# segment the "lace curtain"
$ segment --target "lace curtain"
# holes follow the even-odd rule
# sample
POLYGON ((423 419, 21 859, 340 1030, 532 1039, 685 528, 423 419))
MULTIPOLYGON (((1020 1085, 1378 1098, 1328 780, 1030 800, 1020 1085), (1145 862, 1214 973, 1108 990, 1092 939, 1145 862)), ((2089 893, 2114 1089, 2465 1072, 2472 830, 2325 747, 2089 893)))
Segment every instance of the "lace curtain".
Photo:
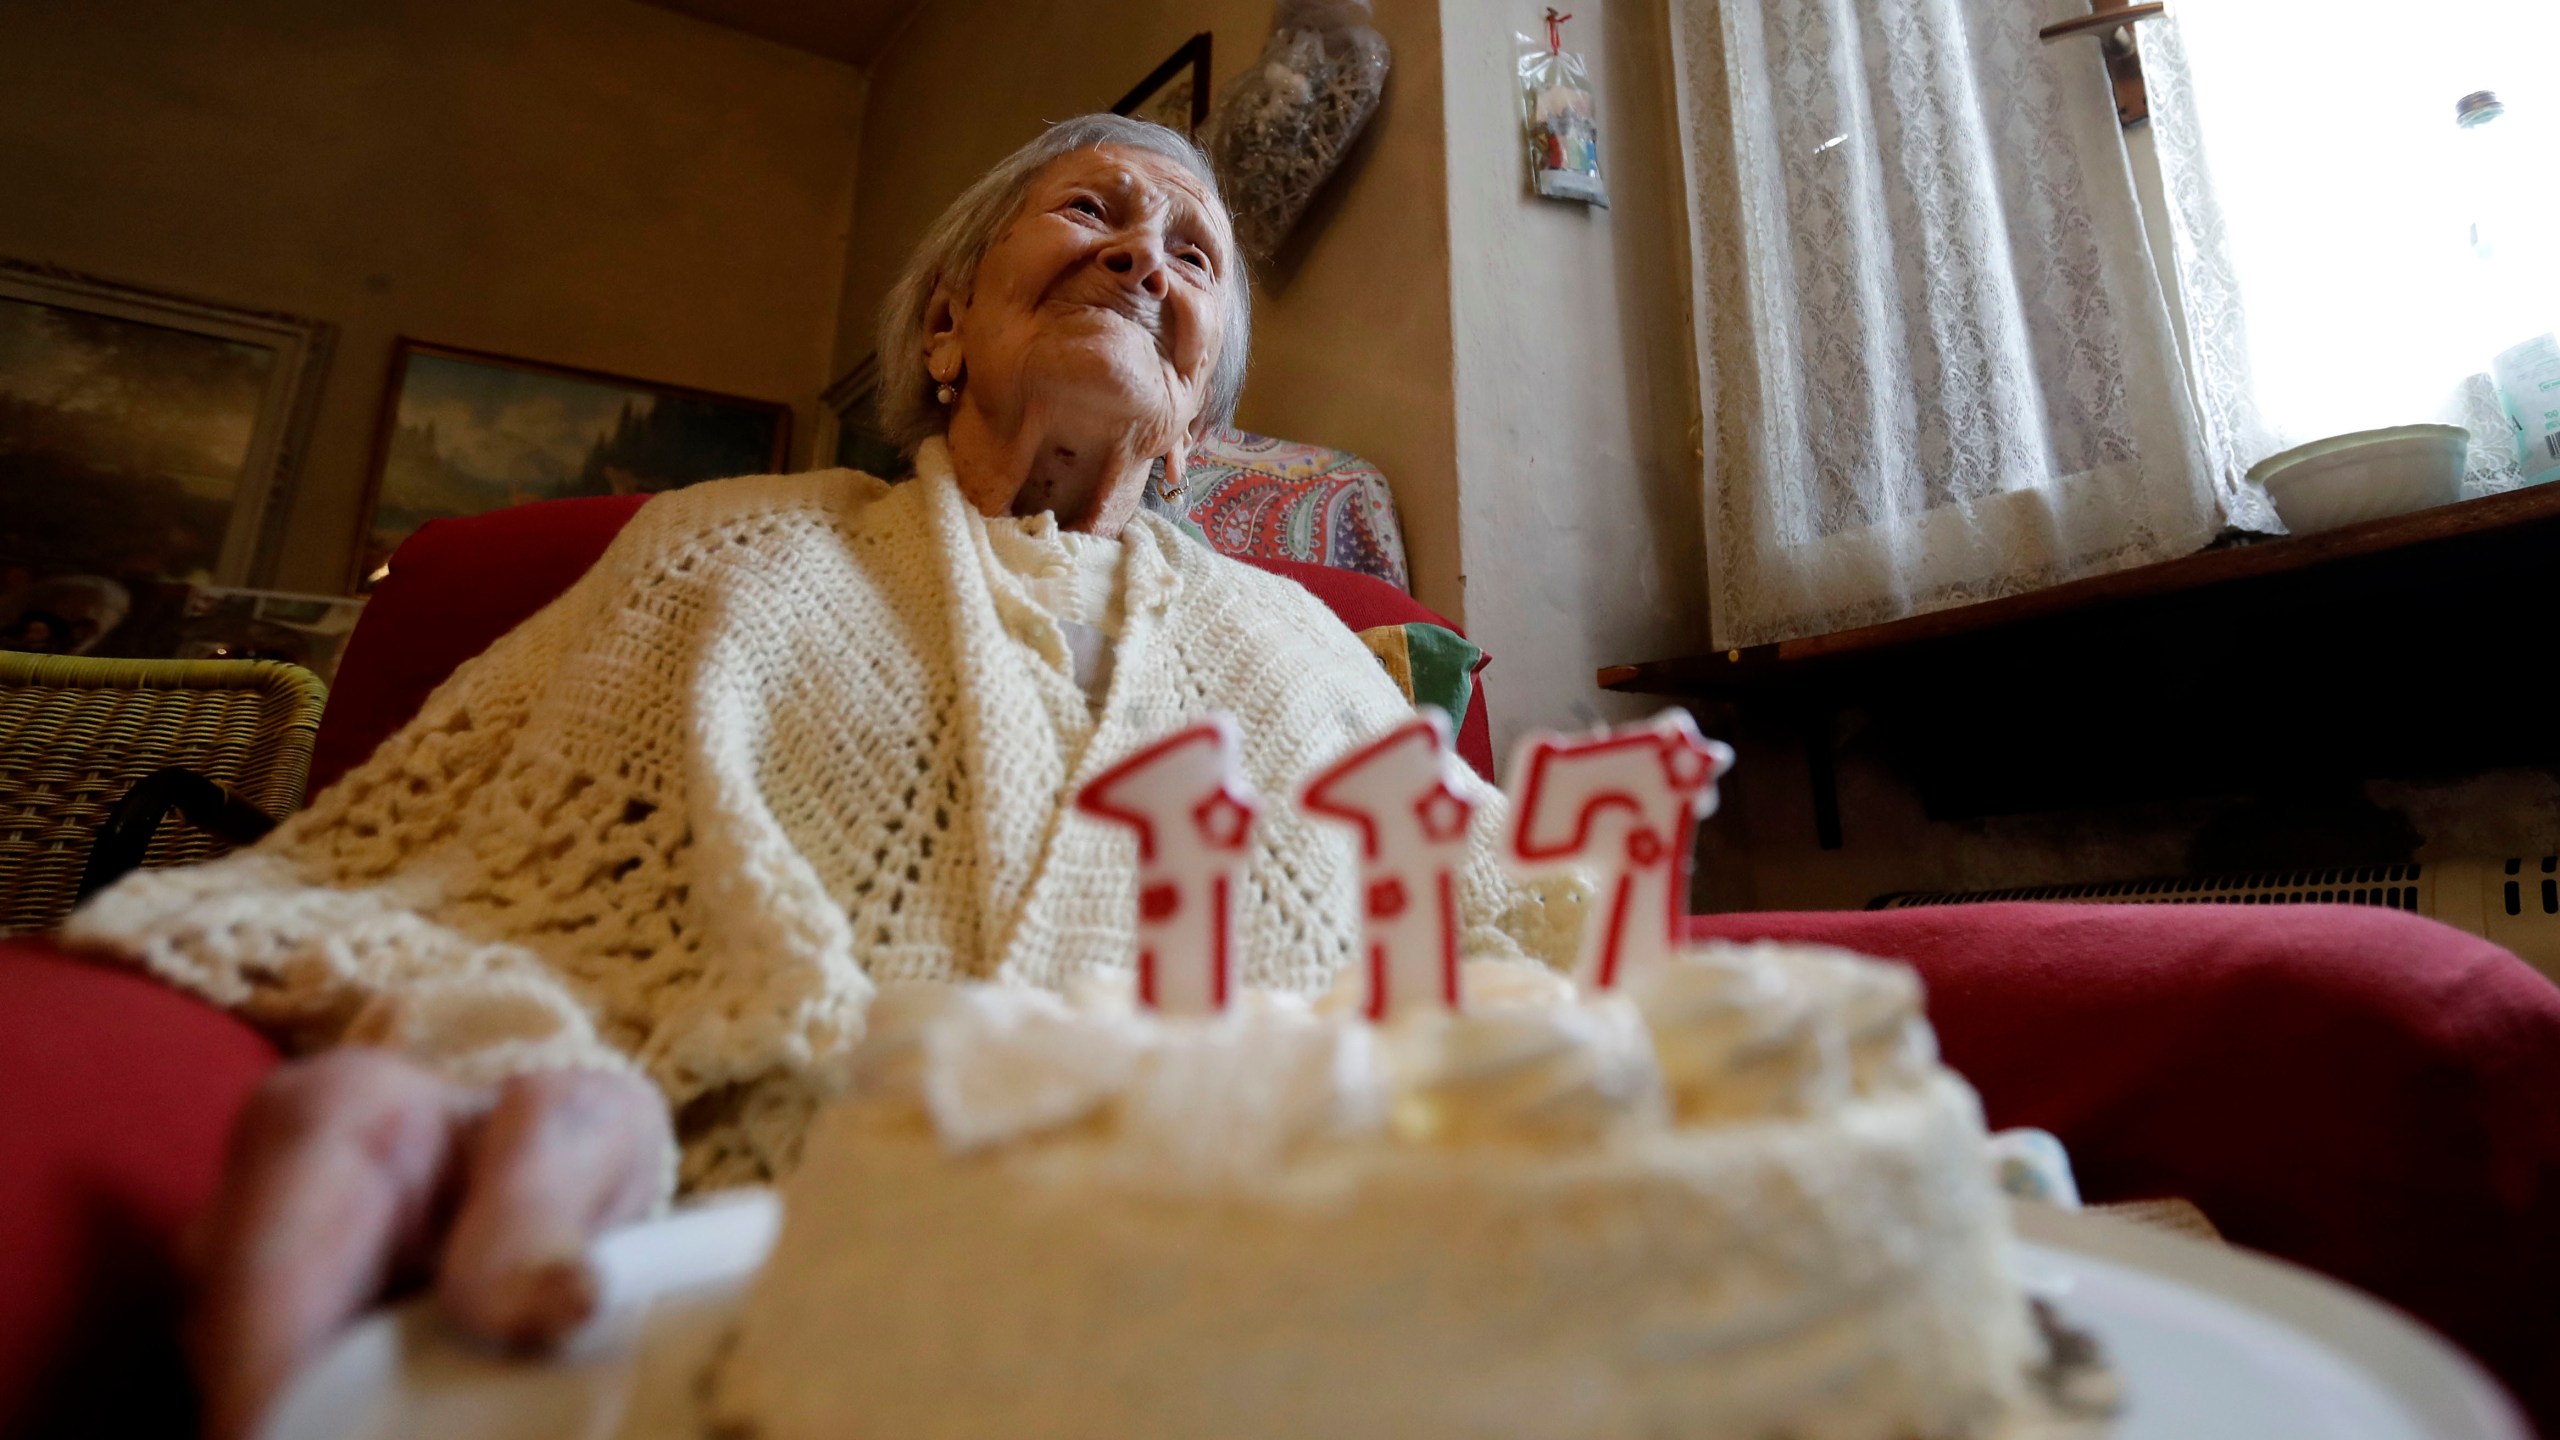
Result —
MULTIPOLYGON (((2227 477, 2282 449, 2332 434, 2418 422, 2462 423, 2474 432, 2465 491, 2475 495, 2511 488, 2522 479, 2512 436, 2485 371, 2488 356, 2530 334, 2526 318, 2473 291, 2467 224, 2476 202, 2454 119, 2456 100, 2473 90, 2496 89, 2516 112, 2501 124, 2545 127, 2560 113, 2560 4, 2550 0, 2439 0, 2416 12, 2400 0, 2327 0, 2312 21, 2297 7, 2254 0, 2182 0, 2170 19, 2145 25, 2142 41, 2179 284, 2190 316, 2196 389, 2210 461, 2227 477)), ((2525 188, 2552 180, 2515 176, 2525 188)))
POLYGON ((1712 623, 1719 646, 1756 644, 1898 618, 2190 553, 2232 523, 2270 523, 2226 468, 2210 463, 2137 205, 2098 45, 2041 43, 2037 26, 2087 9, 2083 0, 1671 0, 1675 63, 1689 194, 1699 377, 1710 439, 1708 518, 1712 623))

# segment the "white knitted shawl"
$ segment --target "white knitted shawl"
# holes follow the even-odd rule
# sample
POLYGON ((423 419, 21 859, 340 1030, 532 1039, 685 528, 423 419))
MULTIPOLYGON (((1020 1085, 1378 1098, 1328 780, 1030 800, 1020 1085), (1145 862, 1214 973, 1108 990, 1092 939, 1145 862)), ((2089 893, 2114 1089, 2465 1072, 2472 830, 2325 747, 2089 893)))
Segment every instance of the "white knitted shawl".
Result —
MULTIPOLYGON (((1061 803, 1090 775, 1162 731, 1214 707, 1238 715, 1250 781, 1268 797, 1410 712, 1359 641, 1300 586, 1217 556, 1147 514, 1125 531, 1125 621, 1113 680, 1098 718, 1067 674, 1059 628, 1003 571, 934 441, 912 483, 894 487, 849 471, 732 480, 678 491, 650 502, 579 583, 452 676, 377 753, 256 847, 206 865, 133 874, 72 917, 65 937, 129 957, 303 1049, 343 1042, 389 1044, 472 1080, 558 1065, 637 1066, 675 1106, 689 1185, 787 1170, 809 1105, 837 1087, 876 980, 988 977, 1048 985, 1132 963, 1133 842, 1061 803), (1062 748, 1059 726, 1090 732, 1062 748)), ((1353 866, 1346 836, 1272 803, 1257 828, 1241 925, 1247 982, 1302 992, 1324 986, 1354 952, 1353 866)), ((1461 890, 1469 952, 1554 955, 1563 920, 1505 882, 1492 858, 1501 797, 1479 785, 1475 853, 1461 890)))

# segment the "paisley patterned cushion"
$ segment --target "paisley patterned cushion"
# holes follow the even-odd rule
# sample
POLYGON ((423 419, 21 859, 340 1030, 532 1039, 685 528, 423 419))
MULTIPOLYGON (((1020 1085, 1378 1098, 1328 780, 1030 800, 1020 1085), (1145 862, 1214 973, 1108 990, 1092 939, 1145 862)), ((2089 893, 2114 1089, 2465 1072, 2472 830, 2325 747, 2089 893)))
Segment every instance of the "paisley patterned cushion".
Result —
POLYGON ((1217 431, 1189 458, 1183 493, 1188 520, 1199 528, 1213 548, 1226 555, 1294 560, 1364 573, 1410 591, 1405 553, 1393 497, 1380 470, 1349 452, 1290 442, 1229 429, 1217 431))

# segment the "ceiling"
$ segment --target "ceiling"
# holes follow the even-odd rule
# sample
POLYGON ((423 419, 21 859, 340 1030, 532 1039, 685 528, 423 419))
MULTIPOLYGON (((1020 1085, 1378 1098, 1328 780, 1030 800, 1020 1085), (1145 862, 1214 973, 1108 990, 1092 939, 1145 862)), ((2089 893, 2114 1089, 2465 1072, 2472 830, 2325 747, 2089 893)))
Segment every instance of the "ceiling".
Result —
POLYGON ((648 0, 663 8, 867 70, 921 0, 648 0))

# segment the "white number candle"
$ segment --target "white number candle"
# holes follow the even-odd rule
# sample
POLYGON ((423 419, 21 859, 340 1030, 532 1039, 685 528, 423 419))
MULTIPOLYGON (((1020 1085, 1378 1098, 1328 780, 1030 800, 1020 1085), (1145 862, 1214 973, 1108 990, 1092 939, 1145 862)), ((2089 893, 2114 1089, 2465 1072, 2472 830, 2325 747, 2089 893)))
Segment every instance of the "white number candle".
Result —
POLYGON ((1462 763, 1449 747, 1449 721, 1441 710, 1425 707, 1415 719, 1356 749, 1303 783, 1298 798, 1304 812, 1358 827, 1360 844, 1363 948, 1368 968, 1367 1014, 1374 1022, 1422 1008, 1459 1009, 1459 938, 1456 874, 1464 859, 1473 804, 1460 793, 1455 778, 1462 763))
POLYGON ((1716 808, 1716 779, 1733 764, 1729 747, 1701 736, 1687 711, 1672 708, 1644 723, 1572 736, 1533 733, 1518 743, 1511 772, 1513 811, 1504 850, 1507 864, 1523 877, 1549 874, 1579 865, 1599 876, 1594 914, 1581 936, 1577 969, 1587 986, 1613 988, 1629 970, 1668 960, 1682 942, 1693 827, 1716 808))
POLYGON ((1080 812, 1129 827, 1136 833, 1139 863, 1138 917, 1140 997, 1143 1003, 1164 1014, 1205 1015, 1225 1009, 1232 994, 1235 968, 1234 913, 1258 802, 1241 775, 1237 729, 1231 716, 1215 714, 1142 748, 1098 775, 1081 790, 1075 803, 1080 812))

